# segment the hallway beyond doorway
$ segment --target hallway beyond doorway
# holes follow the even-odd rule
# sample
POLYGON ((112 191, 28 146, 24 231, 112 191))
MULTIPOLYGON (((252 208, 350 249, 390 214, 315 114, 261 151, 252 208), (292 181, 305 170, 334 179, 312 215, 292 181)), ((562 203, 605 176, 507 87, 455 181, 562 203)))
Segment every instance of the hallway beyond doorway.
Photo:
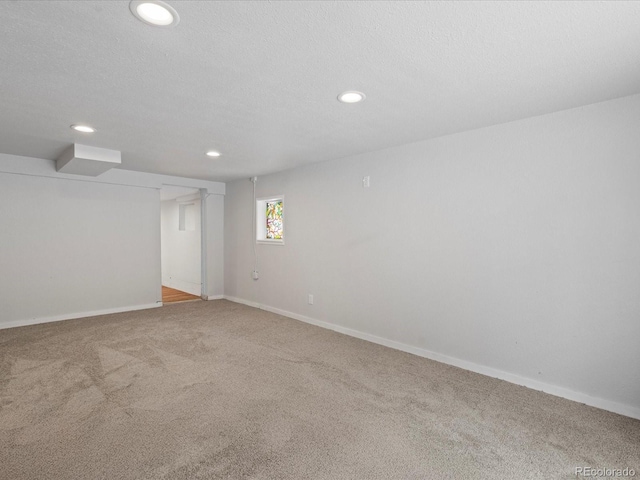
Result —
POLYGON ((162 300, 163 304, 170 303, 186 301, 200 300, 201 298, 198 296, 187 293, 182 291, 167 287, 163 285, 162 288, 162 300))

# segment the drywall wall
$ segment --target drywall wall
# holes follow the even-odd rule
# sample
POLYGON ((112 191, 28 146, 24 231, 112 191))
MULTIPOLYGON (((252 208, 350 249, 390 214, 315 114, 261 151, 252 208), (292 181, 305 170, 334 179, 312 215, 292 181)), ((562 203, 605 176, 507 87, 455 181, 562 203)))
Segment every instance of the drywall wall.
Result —
POLYGON ((205 233, 206 239, 206 253, 207 291, 209 299, 221 299, 224 293, 224 204, 225 196, 223 195, 210 193, 206 195, 205 206, 205 215, 207 228, 205 233))
POLYGON ((162 285, 200 296, 202 292, 201 279, 201 210, 200 199, 198 195, 187 202, 179 202, 175 200, 169 200, 161 202, 161 231, 162 285), (180 205, 186 208, 186 228, 180 229, 180 205))
POLYGON ((0 154, 0 323, 0 328, 151 307, 160 305, 161 266, 160 189, 166 185, 199 189, 206 195, 205 206, 206 228, 203 233, 206 240, 205 277, 207 298, 221 298, 223 291, 223 227, 225 183, 114 169, 94 178, 56 172, 54 160, 0 154), (100 282, 105 288, 95 286, 94 281, 100 282), (122 257, 111 254, 125 252, 122 257), (135 286, 127 286, 129 282, 136 282, 135 286))
POLYGON ((285 194, 285 246, 257 245, 259 280, 253 280, 252 185, 248 179, 227 184, 225 203, 225 296, 445 361, 629 415, 640 416, 640 250, 640 95, 305 167, 258 178, 257 197, 285 194), (362 177, 370 176, 370 188, 363 188, 362 177), (314 294, 314 305, 307 304, 307 294, 314 294))
POLYGON ((108 311, 127 310, 153 307, 160 301, 160 201, 157 189, 0 173, 0 326, 76 317, 108 311))

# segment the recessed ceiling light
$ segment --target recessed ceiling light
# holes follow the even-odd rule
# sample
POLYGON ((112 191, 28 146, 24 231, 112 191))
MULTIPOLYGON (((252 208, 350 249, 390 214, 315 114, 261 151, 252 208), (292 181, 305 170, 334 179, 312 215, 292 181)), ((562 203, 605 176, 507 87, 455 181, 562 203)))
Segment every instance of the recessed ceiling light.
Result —
POLYGON ((206 155, 212 157, 218 157, 222 155, 219 152, 211 150, 211 151, 206 152, 206 155))
POLYGON ((70 126, 73 129, 80 132, 85 133, 94 133, 96 130, 90 126, 84 125, 75 124, 70 126))
POLYGON ((357 103, 362 101, 366 98, 364 93, 356 91, 347 91, 342 93, 338 96, 338 100, 343 103, 357 103))
POLYGON ((158 0, 135 0, 130 2, 130 11, 140 20, 151 25, 163 27, 176 26, 179 22, 179 16, 175 9, 163 2, 158 0))

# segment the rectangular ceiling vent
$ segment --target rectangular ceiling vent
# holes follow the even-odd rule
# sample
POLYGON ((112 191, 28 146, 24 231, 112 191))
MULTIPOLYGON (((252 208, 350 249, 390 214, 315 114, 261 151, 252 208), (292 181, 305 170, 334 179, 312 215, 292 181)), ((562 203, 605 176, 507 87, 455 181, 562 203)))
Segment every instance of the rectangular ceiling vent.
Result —
POLYGON ((121 152, 119 151, 77 144, 73 144, 56 160, 56 170, 61 173, 92 176, 97 176, 121 164, 121 152))

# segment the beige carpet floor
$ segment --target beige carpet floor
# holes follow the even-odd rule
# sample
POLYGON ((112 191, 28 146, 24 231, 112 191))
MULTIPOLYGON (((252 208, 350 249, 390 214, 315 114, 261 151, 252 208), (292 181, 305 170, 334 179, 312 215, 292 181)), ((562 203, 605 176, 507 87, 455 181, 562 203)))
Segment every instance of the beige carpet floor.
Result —
POLYGON ((329 331, 256 309, 222 300, 177 304, 156 309, 11 329, 0 331, 0 479, 243 479, 575 479, 575 467, 634 468, 640 478, 640 421, 607 412, 329 331))

